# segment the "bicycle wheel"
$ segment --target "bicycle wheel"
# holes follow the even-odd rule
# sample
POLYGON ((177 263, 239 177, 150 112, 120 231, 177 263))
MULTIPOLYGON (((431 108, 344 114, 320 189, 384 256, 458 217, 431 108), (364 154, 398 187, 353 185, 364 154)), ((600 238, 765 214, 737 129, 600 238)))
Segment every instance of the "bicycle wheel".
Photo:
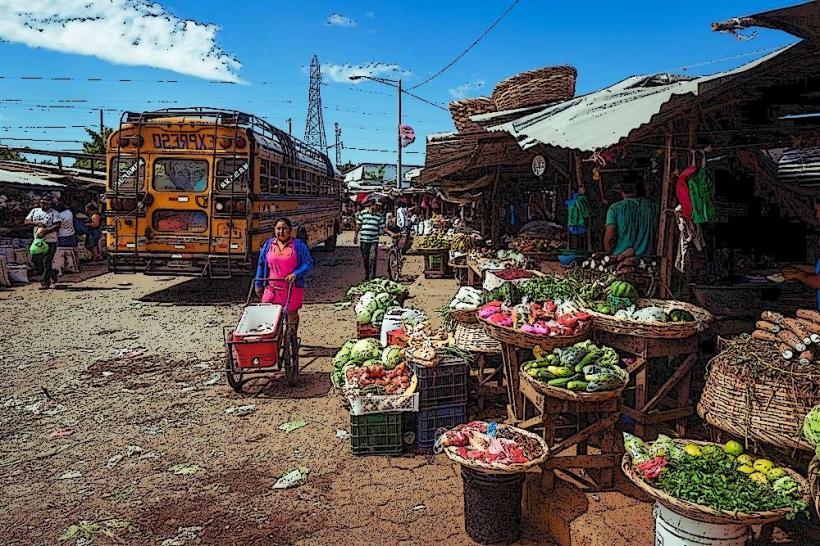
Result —
POLYGON ((400 277, 400 262, 397 249, 391 249, 388 255, 387 260, 387 265, 389 278, 394 282, 398 282, 400 277))

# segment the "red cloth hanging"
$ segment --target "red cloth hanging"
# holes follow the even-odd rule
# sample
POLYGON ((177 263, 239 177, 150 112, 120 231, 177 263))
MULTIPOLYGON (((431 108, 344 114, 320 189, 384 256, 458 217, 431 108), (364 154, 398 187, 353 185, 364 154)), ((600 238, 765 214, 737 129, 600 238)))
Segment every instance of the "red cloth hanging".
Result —
POLYGON ((696 165, 690 165, 678 177, 676 185, 676 192, 681 208, 681 213, 683 217, 690 221, 692 220, 692 204, 689 190, 688 181, 698 170, 696 165))

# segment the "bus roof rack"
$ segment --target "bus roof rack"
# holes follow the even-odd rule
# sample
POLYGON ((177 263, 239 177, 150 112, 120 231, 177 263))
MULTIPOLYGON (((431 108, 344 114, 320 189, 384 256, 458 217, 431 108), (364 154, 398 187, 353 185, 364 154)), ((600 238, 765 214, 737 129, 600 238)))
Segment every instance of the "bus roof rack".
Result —
POLYGON ((257 116, 236 110, 205 107, 187 107, 183 108, 172 108, 141 112, 131 112, 127 111, 123 113, 123 120, 128 123, 143 123, 171 117, 212 118, 215 123, 246 128, 258 133, 267 138, 277 140, 292 160, 301 155, 313 158, 324 162, 329 176, 336 176, 336 170, 325 151, 317 150, 305 142, 296 138, 271 124, 264 119, 257 116))

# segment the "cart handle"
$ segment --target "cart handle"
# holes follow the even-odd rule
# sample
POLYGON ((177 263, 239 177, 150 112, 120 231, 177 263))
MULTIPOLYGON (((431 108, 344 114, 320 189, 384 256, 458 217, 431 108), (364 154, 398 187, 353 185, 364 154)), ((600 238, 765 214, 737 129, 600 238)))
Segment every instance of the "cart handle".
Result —
POLYGON ((295 281, 289 281, 285 278, 267 277, 269 278, 255 278, 251 281, 248 295, 246 299, 245 306, 249 306, 252 298, 255 292, 256 283, 260 282, 266 283, 279 281, 288 283, 286 300, 285 305, 285 311, 289 308, 290 301, 295 281))

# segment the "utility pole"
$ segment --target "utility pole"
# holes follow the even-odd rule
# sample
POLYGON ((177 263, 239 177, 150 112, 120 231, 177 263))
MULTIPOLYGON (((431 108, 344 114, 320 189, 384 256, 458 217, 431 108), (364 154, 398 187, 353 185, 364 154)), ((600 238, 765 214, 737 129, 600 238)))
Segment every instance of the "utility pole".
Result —
POLYGON ((314 149, 323 153, 327 153, 327 144, 323 116, 321 97, 321 71, 318 56, 314 55, 310 65, 310 76, 308 104, 308 109, 304 137, 305 142, 314 149))
POLYGON ((99 110, 100 122, 100 135, 102 138, 104 131, 104 111, 101 107, 99 110))
MULTIPOLYGON (((100 108, 99 111, 100 120, 99 118, 100 126, 100 138, 103 144, 104 149, 102 153, 106 153, 107 149, 107 143, 104 137, 104 112, 103 108, 100 108)), ((92 173, 94 170, 94 160, 91 160, 92 173)))
POLYGON ((402 113, 402 82, 400 78, 397 83, 398 97, 398 120, 397 135, 398 133, 397 144, 398 155, 397 164, 397 175, 396 188, 400 190, 401 188, 401 183, 402 175, 401 177, 402 165, 402 142, 401 135, 402 113))
POLYGON ((292 118, 288 118, 286 121, 288 125, 288 131, 289 135, 292 135, 292 118))
POLYGON ((341 129, 338 122, 334 123, 335 131, 335 143, 336 163, 337 169, 341 164, 341 149, 343 145, 341 139, 341 129))

